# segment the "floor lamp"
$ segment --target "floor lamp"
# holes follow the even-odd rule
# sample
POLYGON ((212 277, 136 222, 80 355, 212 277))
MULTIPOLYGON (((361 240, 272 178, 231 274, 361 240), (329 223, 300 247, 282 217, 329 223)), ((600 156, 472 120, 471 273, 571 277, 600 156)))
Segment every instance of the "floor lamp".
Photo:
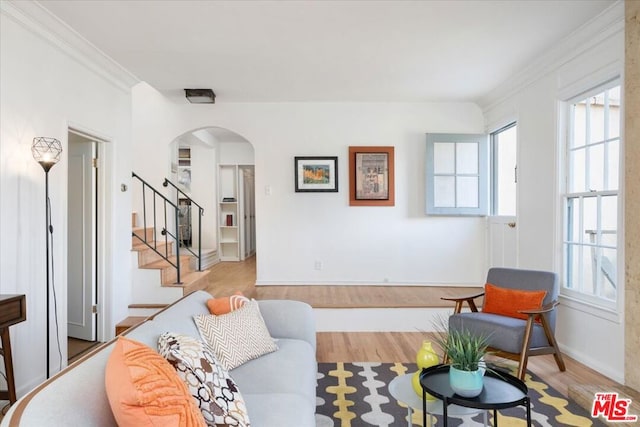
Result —
POLYGON ((53 232, 53 228, 51 224, 51 217, 49 195, 48 172, 59 161, 62 150, 60 141, 54 138, 42 137, 34 137, 32 145, 32 154, 35 160, 41 165, 45 172, 45 188, 46 238, 46 378, 50 378, 50 365, 49 361, 50 351, 50 251, 49 234, 53 232))

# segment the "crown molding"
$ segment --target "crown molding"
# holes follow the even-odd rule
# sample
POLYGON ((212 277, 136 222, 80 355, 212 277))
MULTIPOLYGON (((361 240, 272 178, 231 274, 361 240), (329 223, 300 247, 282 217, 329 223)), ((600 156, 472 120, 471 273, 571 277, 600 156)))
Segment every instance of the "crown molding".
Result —
POLYGON ((0 5, 1 13, 15 21, 26 29, 39 36, 95 73, 125 92, 129 92, 134 85, 140 82, 139 79, 102 51, 83 37, 63 21, 46 9, 37 1, 1 0, 0 5))
POLYGON ((619 33, 624 31, 624 0, 619 0, 589 21, 584 24, 558 43, 539 58, 499 86, 477 100, 478 104, 482 110, 486 112, 538 80, 543 76, 554 71, 605 40, 619 33))

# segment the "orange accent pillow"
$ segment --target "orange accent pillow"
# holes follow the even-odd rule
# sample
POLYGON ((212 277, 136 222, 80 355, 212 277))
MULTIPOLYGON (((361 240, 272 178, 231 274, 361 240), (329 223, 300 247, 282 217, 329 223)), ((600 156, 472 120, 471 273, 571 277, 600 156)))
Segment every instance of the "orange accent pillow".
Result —
POLYGON ((520 290, 504 288, 487 283, 485 286, 485 291, 484 302, 482 312, 496 314, 527 320, 528 316, 524 314, 519 313, 518 310, 526 310, 540 308, 547 292, 543 290, 539 291, 520 290))
POLYGON ((212 298, 206 301, 207 306, 209 310, 210 314, 218 315, 222 315, 227 314, 238 309, 242 307, 249 299, 244 296, 242 292, 238 291, 235 294, 227 297, 216 298, 212 298))
POLYGON ((189 391, 171 364, 151 348, 139 342, 123 337, 119 337, 107 362, 105 374, 105 386, 110 406, 117 424, 121 426, 173 426, 188 427, 195 426, 202 427, 206 426, 204 419, 189 391))

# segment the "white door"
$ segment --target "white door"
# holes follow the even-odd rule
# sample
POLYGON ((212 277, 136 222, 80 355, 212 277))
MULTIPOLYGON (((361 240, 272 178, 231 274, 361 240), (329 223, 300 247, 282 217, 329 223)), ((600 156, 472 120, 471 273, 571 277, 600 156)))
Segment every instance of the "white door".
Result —
POLYGON ((254 171, 253 166, 241 166, 239 170, 239 181, 240 195, 239 199, 240 205, 240 242, 241 244, 240 251, 241 261, 251 256, 255 253, 255 194, 254 171))
POLYGON ((68 200, 68 248, 67 261, 68 283, 68 336, 89 341, 96 341, 96 315, 93 308, 96 303, 97 273, 97 175, 94 160, 97 155, 97 147, 95 142, 75 134, 69 132, 69 139, 68 200))
POLYGON ((489 267, 518 267, 517 220, 517 126, 515 122, 491 133, 492 169, 492 214, 489 218, 488 228, 489 242, 489 267))
POLYGON ((493 216, 489 218, 489 245, 490 267, 505 267, 516 268, 518 263, 517 250, 517 225, 515 216, 493 216))

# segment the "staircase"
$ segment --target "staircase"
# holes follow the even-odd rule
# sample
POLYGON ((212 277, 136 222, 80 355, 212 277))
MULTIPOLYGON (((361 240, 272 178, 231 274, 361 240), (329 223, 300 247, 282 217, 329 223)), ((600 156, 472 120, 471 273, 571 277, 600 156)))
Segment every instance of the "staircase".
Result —
POLYGON ((174 241, 156 241, 153 227, 137 227, 137 213, 132 213, 132 252, 137 259, 137 269, 133 274, 133 298, 134 304, 169 304, 187 294, 207 287, 207 278, 210 270, 198 271, 195 258, 189 255, 179 255, 180 275, 180 282, 177 282, 177 270, 174 265, 178 264, 178 258, 174 255, 170 255, 167 260, 157 253, 173 254, 174 241), (141 237, 148 243, 143 243, 141 237))
MULTIPOLYGON (((134 173, 131 175, 142 183, 143 212, 140 219, 137 213, 132 213, 132 257, 132 264, 137 266, 132 272, 132 302, 129 306, 129 317, 116 324, 116 334, 153 314, 163 307, 194 291, 204 289, 208 286, 209 270, 201 270, 202 262, 202 249, 199 241, 196 248, 177 246, 179 240, 178 205, 170 201, 163 195, 134 173), (174 227, 168 219, 172 214, 175 221, 174 227), (159 221, 163 212, 164 219, 159 221)), ((189 202, 199 207, 198 224, 204 210, 189 198, 189 202)), ((169 184, 174 185, 165 179, 165 188, 169 184)))

